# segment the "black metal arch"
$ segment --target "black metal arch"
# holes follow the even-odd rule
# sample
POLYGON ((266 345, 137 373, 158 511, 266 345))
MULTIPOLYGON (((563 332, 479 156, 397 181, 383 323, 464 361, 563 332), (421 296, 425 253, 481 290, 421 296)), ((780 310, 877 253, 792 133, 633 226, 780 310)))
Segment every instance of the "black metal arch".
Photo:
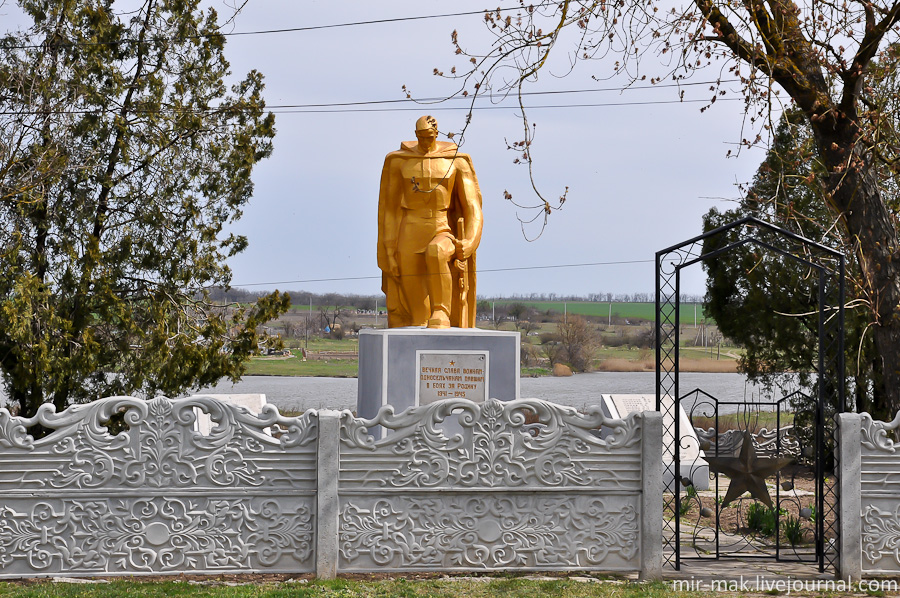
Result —
POLYGON ((816 366, 818 392, 816 404, 816 441, 817 525, 816 554, 820 571, 837 564, 837 541, 830 545, 825 544, 826 526, 834 537, 837 533, 837 503, 836 488, 826 488, 824 483, 825 435, 834 433, 833 422, 825 418, 825 405, 832 405, 836 411, 845 411, 844 356, 844 306, 845 260, 843 253, 753 217, 746 217, 660 251, 656 255, 656 407, 664 416, 664 458, 671 459, 665 465, 673 468, 667 479, 664 498, 664 511, 673 514, 672 520, 664 520, 664 554, 667 562, 680 569, 680 519, 678 506, 680 499, 680 449, 679 400, 681 396, 679 384, 680 307, 680 276, 683 269, 701 262, 718 258, 739 247, 752 244, 809 267, 818 274, 818 362, 816 366), (705 242, 731 233, 737 234, 739 239, 703 254, 705 242), (825 500, 826 491, 835 493, 833 504, 829 509, 825 500))

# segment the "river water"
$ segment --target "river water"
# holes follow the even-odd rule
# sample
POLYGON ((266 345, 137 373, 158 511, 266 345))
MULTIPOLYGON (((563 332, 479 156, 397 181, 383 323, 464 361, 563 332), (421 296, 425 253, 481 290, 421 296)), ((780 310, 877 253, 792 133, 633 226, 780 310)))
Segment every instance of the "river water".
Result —
MULTIPOLYGON (((201 390, 197 394, 265 394, 267 402, 274 404, 283 410, 302 411, 313 408, 344 409, 356 410, 357 378, 286 377, 268 376, 247 376, 235 385, 227 381, 201 390)), ((602 394, 655 394, 655 372, 594 372, 565 377, 520 378, 520 396, 524 398, 537 398, 578 408, 598 403, 602 394)), ((743 374, 713 373, 683 373, 680 377, 680 391, 682 396, 698 387, 721 401, 739 402, 746 400, 771 402, 772 398, 757 386, 748 383, 743 374)), ((5 403, 5 396, 0 388, 0 407, 5 403)), ((726 406, 721 412, 734 411, 726 406)))
MULTIPOLYGON (((198 394, 206 393, 229 394, 233 393, 266 394, 266 400, 284 410, 301 411, 312 408, 347 409, 356 410, 357 378, 320 378, 298 377, 248 376, 235 385, 227 382, 205 389, 198 394)), ((655 372, 594 372, 565 377, 520 378, 520 396, 524 398, 537 398, 579 408, 599 403, 601 394, 636 394, 655 395, 655 372)), ((680 391, 682 396, 698 387, 720 400, 737 402, 748 400, 771 402, 770 396, 755 385, 749 384, 743 374, 703 373, 681 373, 680 378, 680 391)), ((726 412, 734 409, 722 409, 726 412)))

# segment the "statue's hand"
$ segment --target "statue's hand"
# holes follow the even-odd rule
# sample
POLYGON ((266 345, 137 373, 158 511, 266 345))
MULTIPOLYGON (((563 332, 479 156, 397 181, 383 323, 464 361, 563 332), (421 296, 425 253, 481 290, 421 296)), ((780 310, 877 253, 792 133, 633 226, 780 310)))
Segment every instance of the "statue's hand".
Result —
POLYGON ((388 263, 389 275, 392 277, 397 278, 400 276, 399 267, 395 254, 392 253, 387 256, 388 263))
POLYGON ((456 258, 462 260, 470 258, 473 253, 472 242, 464 239, 455 239, 456 251, 456 258))

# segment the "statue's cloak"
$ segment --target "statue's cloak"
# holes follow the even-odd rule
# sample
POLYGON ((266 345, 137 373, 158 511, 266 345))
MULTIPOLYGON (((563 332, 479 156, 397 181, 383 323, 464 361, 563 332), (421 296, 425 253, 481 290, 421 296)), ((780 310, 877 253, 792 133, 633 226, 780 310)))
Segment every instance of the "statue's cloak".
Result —
MULTIPOLYGON (((476 201, 481 209, 482 197, 471 158, 468 154, 459 152, 457 144, 450 142, 437 142, 437 148, 426 156, 416 150, 418 141, 406 141, 401 143, 400 150, 389 153, 385 158, 381 178, 378 209, 378 234, 377 263, 382 272, 382 290, 387 297, 389 321, 389 327, 408 325, 409 315, 397 280, 390 275, 387 254, 387 237, 398 239, 399 230, 385 231, 385 214, 390 210, 400 211, 400 198, 388 197, 389 169, 392 160, 399 159, 450 158, 467 162, 468 171, 458 170, 457 177, 471 177, 470 184, 476 191, 476 201)), ((455 290, 451 305, 450 321, 453 327, 475 328, 476 304, 476 257, 474 251, 472 256, 463 262, 463 269, 458 269, 451 262, 451 270, 454 276, 453 286, 455 290), (460 301, 465 289, 465 302, 460 301)), ((454 185, 448 215, 450 226, 455 229, 456 224, 463 215, 457 190, 458 185, 454 185)), ((393 219, 397 230, 401 219, 399 215, 393 219)), ((462 236, 458 230, 453 230, 454 236, 462 236)))

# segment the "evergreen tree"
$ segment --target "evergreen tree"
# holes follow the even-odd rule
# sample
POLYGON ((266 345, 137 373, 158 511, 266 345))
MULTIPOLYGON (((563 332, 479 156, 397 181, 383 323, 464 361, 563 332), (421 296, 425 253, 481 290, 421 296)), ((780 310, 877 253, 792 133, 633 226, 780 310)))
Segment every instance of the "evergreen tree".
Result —
POLYGON ((224 308, 213 305, 203 287, 228 285, 231 276, 224 259, 244 249, 247 239, 222 232, 252 195, 251 171, 257 162, 271 154, 275 118, 264 110, 262 75, 253 71, 229 90, 224 83, 229 73, 215 11, 202 11, 197 0, 145 0, 137 6, 117 7, 114 0, 18 0, 31 26, 0 38, 0 370, 8 394, 23 416, 31 416, 42 403, 53 402, 59 411, 71 404, 117 394, 175 394, 242 374, 244 362, 262 340, 256 328, 286 310, 289 297, 276 292, 247 307, 224 308))
MULTIPOLYGON (((704 261, 703 265, 707 273, 707 289, 703 310, 718 323, 723 334, 741 345, 745 350, 739 365, 752 379, 778 384, 786 373, 797 374, 807 388, 815 385, 809 376, 817 366, 817 334, 819 302, 818 275, 809 266, 754 245, 746 245, 731 250, 720 259, 704 261)), ((845 358, 848 395, 857 410, 887 415, 878 385, 879 370, 871 335, 866 333, 870 314, 860 296, 865 287, 859 279, 859 268, 852 259, 852 252, 832 225, 821 197, 825 190, 822 165, 816 159, 811 132, 802 115, 795 111, 787 111, 780 119, 770 148, 744 198, 736 208, 723 212, 713 209, 704 217, 704 230, 709 231, 747 216, 753 216, 830 247, 838 248, 847 255, 848 279, 845 321, 845 358)), ((727 236, 709 239, 704 247, 704 254, 738 240, 727 236)))

